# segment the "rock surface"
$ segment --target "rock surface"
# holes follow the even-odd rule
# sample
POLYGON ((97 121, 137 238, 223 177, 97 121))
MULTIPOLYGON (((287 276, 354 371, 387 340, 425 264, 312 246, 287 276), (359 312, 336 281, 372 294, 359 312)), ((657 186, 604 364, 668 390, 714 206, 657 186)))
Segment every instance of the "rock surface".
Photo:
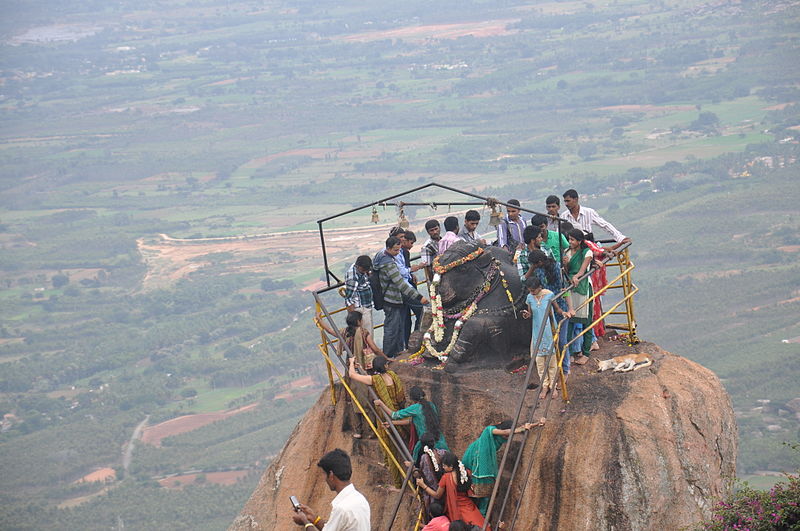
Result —
MULTIPOLYGON (((565 404, 560 397, 537 403, 538 390, 528 392, 522 418, 548 417, 546 426, 534 429, 525 443, 520 469, 503 516, 509 524, 518 499, 523 499, 514 529, 676 530, 707 516, 714 499, 727 493, 730 479, 734 477, 737 437, 732 405, 718 378, 709 370, 647 342, 631 347, 620 343, 601 341, 600 359, 631 352, 650 353, 656 362, 651 366, 629 373, 596 372, 596 362, 574 369, 568 383, 570 402, 565 404), (525 474, 532 460, 533 465, 526 483, 525 474)), ((284 449, 265 472, 258 487, 230 529, 300 529, 292 523, 289 496, 294 495, 327 517, 332 497, 315 462, 326 452, 338 446, 351 454, 354 466, 353 483, 371 501, 373 529, 387 529, 397 495, 383 486, 389 482, 376 439, 355 439, 342 429, 347 405, 337 384, 338 405, 333 406, 327 389, 294 430, 284 449)), ((439 407, 448 444, 459 456, 485 426, 513 415, 525 376, 495 369, 452 375, 440 370, 394 362, 394 369, 408 385, 420 384, 439 407)), ((392 529, 413 530, 419 503, 406 494, 392 529)), ((511 447, 516 448, 523 436, 517 436, 511 447)))

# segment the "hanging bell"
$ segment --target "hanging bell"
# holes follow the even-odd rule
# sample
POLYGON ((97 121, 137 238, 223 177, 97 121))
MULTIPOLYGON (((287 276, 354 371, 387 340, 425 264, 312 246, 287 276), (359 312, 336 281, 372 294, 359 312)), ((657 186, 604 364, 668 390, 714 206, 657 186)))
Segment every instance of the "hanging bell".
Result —
POLYGON ((500 225, 502 221, 502 213, 497 209, 497 205, 494 203, 490 204, 492 210, 490 215, 489 226, 496 227, 500 225))
POLYGON ((404 213, 403 209, 401 208, 399 215, 398 222, 399 227, 402 229, 408 229, 409 227, 409 222, 407 218, 404 213))
POLYGON ((374 205, 372 208, 371 221, 372 223, 377 224, 379 221, 379 215, 374 205))

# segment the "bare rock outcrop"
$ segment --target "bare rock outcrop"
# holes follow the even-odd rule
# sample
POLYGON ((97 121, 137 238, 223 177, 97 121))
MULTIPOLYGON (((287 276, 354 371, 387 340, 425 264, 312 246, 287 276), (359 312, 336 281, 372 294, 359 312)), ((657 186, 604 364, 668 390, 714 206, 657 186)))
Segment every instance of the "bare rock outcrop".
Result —
MULTIPOLYGON (((523 473, 533 461, 530 477, 519 474, 511 489, 510 502, 503 516, 508 521, 518 500, 522 499, 515 529, 556 530, 651 530, 678 529, 706 517, 714 499, 726 494, 735 471, 737 439, 733 407, 717 376, 701 366, 646 342, 632 347, 617 343, 601 341, 600 359, 630 352, 650 353, 656 362, 650 367, 624 374, 598 373, 594 362, 574 370, 569 382, 570 402, 566 404, 559 398, 542 402, 533 410, 536 392, 529 392, 523 415, 536 419, 547 414, 547 425, 532 432, 525 444, 521 466, 523 473)), ((294 495, 327 516, 334 493, 329 492, 316 463, 322 454, 338 446, 352 455, 354 466, 353 484, 369 499, 373 514, 373 529, 387 529, 397 495, 385 488, 389 480, 376 439, 356 439, 342 428, 347 406, 341 389, 337 389, 338 404, 333 406, 327 389, 298 425, 286 445, 262 477, 261 482, 230 529, 298 529, 291 521, 290 495, 294 495)), ((496 423, 513 414, 525 375, 495 369, 451 375, 444 371, 395 363, 394 368, 408 385, 421 385, 440 409, 446 440, 459 456, 486 425, 496 423)), ((407 494, 392 529, 413 530, 418 503, 407 494)))

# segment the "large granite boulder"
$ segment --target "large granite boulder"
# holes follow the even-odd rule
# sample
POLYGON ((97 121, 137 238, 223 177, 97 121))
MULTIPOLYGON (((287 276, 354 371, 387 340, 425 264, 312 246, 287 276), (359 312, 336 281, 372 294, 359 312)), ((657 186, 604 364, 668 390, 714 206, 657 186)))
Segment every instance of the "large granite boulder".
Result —
MULTIPOLYGON (((737 435, 732 405, 717 376, 700 365, 671 354, 648 342, 631 347, 618 343, 601 341, 600 359, 633 351, 651 354, 656 362, 652 366, 629 373, 596 372, 597 363, 575 368, 569 382, 570 401, 566 404, 559 398, 543 402, 532 412, 536 391, 529 392, 523 414, 537 419, 547 411, 547 422, 535 444, 535 430, 525 444, 520 474, 511 489, 511 499, 503 519, 509 520, 518 499, 524 498, 515 529, 606 530, 676 530, 708 515, 713 499, 727 494, 735 469, 737 435), (532 460, 531 474, 525 483, 524 473, 532 460)), ((275 458, 231 529, 298 529, 291 521, 289 495, 293 494, 327 516, 334 493, 328 490, 315 463, 322 454, 338 446, 351 454, 354 465, 353 482, 371 503, 374 529, 387 529, 397 495, 385 487, 389 480, 376 439, 354 439, 351 432, 342 431, 347 403, 342 399, 333 407, 327 389, 298 425, 281 453, 275 458)), ((394 362, 394 368, 408 385, 421 385, 440 408, 445 435, 451 448, 460 455, 485 426, 512 415, 525 374, 511 374, 500 368, 451 375, 443 371, 394 362)), ((407 495, 392 529, 413 530, 418 503, 407 495)))

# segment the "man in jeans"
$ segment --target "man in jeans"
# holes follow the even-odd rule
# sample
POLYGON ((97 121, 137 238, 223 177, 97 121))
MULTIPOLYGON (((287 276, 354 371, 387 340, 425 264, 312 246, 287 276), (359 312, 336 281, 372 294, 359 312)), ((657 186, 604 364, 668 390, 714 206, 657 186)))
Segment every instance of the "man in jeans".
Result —
POLYGON ((401 242, 397 237, 391 236, 385 241, 385 248, 376 254, 373 260, 373 270, 378 273, 383 294, 384 327, 383 350, 388 357, 394 357, 404 349, 404 335, 405 317, 409 308, 404 303, 404 297, 412 301, 419 301, 422 305, 427 304, 428 300, 412 287, 400 274, 395 258, 401 251, 401 242))

